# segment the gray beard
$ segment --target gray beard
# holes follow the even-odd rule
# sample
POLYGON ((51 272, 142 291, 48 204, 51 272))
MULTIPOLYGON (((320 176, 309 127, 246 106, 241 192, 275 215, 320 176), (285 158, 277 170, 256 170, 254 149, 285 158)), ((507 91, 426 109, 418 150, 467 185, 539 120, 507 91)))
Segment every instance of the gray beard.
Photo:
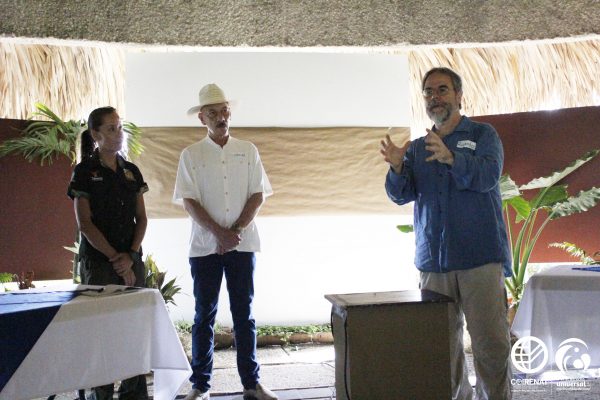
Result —
POLYGON ((427 110, 427 113, 429 117, 436 125, 440 125, 444 123, 449 119, 451 114, 450 111, 447 106, 443 106, 443 111, 435 113, 431 111, 427 110))

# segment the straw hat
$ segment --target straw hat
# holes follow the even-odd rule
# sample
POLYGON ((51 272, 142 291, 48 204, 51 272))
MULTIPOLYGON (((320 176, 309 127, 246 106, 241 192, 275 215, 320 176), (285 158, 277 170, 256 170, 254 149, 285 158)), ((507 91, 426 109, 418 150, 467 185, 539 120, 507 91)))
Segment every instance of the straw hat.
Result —
POLYGON ((200 89, 199 94, 199 105, 193 107, 188 110, 187 113, 189 115, 195 114, 199 112, 201 108, 207 105, 223 103, 229 103, 232 101, 226 97, 223 91, 220 87, 213 83, 206 85, 200 89))

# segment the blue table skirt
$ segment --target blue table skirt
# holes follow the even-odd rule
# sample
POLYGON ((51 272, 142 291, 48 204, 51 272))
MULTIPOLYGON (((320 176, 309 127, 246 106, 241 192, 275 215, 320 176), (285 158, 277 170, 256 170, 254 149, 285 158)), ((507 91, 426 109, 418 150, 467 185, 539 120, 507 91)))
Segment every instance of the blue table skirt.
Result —
POLYGON ((61 306, 79 295, 80 291, 64 291, 60 292, 49 292, 37 293, 21 292, 7 293, 0 295, 0 392, 3 389, 54 317, 61 306))

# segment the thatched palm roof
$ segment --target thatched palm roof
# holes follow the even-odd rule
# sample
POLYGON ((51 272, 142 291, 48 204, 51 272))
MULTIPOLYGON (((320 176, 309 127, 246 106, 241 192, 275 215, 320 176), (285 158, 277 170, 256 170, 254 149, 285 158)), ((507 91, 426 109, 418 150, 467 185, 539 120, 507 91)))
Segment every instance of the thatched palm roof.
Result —
POLYGON ((411 77, 411 89, 413 132, 424 132, 424 127, 430 125, 423 106, 420 86, 422 77, 428 69, 438 66, 447 66, 458 72, 463 79, 463 110, 466 115, 487 115, 596 105, 600 103, 600 40, 583 40, 551 43, 517 43, 498 46, 426 49, 409 51, 409 65, 411 77))
MULTIPOLYGON (((561 42, 517 43, 480 47, 425 47, 389 49, 372 49, 373 52, 389 51, 408 54, 411 77, 412 123, 413 133, 423 132, 429 124, 422 103, 420 81, 425 71, 434 66, 447 66, 459 72, 464 80, 463 110, 468 115, 480 115, 519 112, 554 108, 596 105, 600 103, 600 45, 600 39, 570 40, 561 42)), ((64 118, 82 118, 95 106, 111 104, 125 114, 124 89, 124 56, 125 48, 108 44, 65 46, 42 44, 22 44, 0 40, 0 61, 4 67, 0 71, 0 117, 25 119, 31 114, 34 102, 42 102, 64 118)))
POLYGON ((0 118, 27 119, 34 110, 34 103, 40 102, 48 106, 63 119, 74 119, 87 118, 87 113, 98 106, 111 105, 120 110, 124 109, 124 50, 111 46, 59 46, 28 44, 18 44, 0 41, 0 99, 0 118))

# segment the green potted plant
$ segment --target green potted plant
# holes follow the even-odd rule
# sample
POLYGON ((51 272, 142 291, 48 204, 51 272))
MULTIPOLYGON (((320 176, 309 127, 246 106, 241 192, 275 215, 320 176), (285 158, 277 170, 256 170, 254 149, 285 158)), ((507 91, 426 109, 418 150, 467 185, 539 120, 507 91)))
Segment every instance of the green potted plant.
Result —
MULTIPOLYGON (((63 155, 69 158, 74 165, 77 161, 77 144, 81 132, 87 128, 87 121, 83 120, 77 121, 73 120, 65 121, 59 117, 46 106, 40 103, 35 103, 36 110, 32 116, 46 118, 42 120, 32 120, 22 132, 22 136, 17 138, 7 140, 0 144, 0 157, 15 153, 20 153, 30 162, 38 158, 41 165, 47 164, 51 165, 53 160, 63 155)), ((127 144, 128 154, 135 156, 141 155, 143 148, 140 141, 141 135, 141 129, 131 122, 123 122, 123 129, 127 135, 127 144)))
POLYGON ((144 262, 145 266, 145 272, 146 276, 145 281, 146 287, 157 289, 159 290, 166 304, 170 303, 175 305, 174 296, 181 291, 181 287, 175 284, 176 278, 174 278, 166 283, 164 282, 166 273, 159 270, 157 265, 152 256, 153 255, 148 254, 144 262))
POLYGON ((580 191, 576 196, 569 196, 566 184, 557 184, 564 178, 598 155, 599 150, 591 150, 561 170, 555 172, 548 176, 534 179, 525 185, 519 186, 507 175, 503 175, 500 182, 503 206, 507 221, 514 220, 519 227, 517 232, 512 232, 511 224, 507 224, 507 228, 513 260, 512 265, 513 276, 506 279, 505 283, 511 298, 511 306, 516 310, 521 299, 527 274, 530 257, 539 237, 546 226, 553 220, 574 214, 584 212, 597 205, 600 200, 600 188, 593 187, 587 190, 580 191), (531 200, 526 200, 521 193, 528 190, 538 190, 531 200))

